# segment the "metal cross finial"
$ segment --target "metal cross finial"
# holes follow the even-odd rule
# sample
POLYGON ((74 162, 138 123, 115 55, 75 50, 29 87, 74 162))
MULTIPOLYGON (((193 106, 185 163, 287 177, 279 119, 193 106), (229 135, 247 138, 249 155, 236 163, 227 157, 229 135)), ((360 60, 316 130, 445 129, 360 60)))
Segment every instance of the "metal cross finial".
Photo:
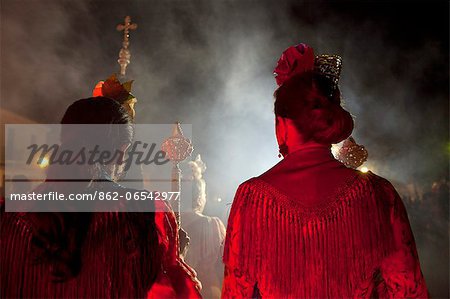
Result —
POLYGON ((121 68, 120 73, 124 77, 126 73, 126 68, 130 62, 131 54, 128 48, 129 44, 129 31, 137 29, 137 24, 133 23, 131 23, 131 18, 130 16, 126 16, 124 22, 124 24, 120 24, 115 28, 119 31, 123 31, 124 33, 122 47, 119 53, 119 57, 118 62, 121 68))

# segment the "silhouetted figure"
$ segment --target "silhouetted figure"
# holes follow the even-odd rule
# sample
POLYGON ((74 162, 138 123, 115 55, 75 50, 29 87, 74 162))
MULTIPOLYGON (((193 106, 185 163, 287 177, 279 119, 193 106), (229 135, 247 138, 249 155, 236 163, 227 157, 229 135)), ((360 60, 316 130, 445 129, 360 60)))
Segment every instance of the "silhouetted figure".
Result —
MULTIPOLYGON (((170 209, 165 212, 150 213, 112 212, 83 212, 9 213, 1 213, 1 246, 0 250, 1 274, 1 298, 19 297, 24 298, 139 298, 146 297, 150 289, 161 275, 168 277, 168 287, 174 290, 174 297, 199 296, 192 270, 177 256, 177 235, 171 232, 177 230, 175 219, 170 209)), ((75 101, 67 110, 62 120, 61 149, 75 149, 91 144, 106 144, 113 153, 117 149, 123 156, 133 139, 133 125, 130 115, 118 102, 104 97, 98 97, 75 101), (93 132, 80 130, 69 124, 106 124, 94 137, 93 132)), ((123 175, 123 164, 99 161, 92 165, 84 164, 64 167, 50 164, 46 181, 33 191, 40 193, 58 191, 62 193, 93 193, 97 191, 124 193, 139 191, 121 186, 115 182, 123 175), (72 178, 84 178, 83 182, 58 181, 54 178, 67 178, 67 173, 72 178)), ((147 205, 154 205, 153 201, 146 201, 147 205)))
POLYGON ((221 220, 217 217, 213 217, 202 214, 207 201, 206 187, 206 183, 203 178, 203 174, 206 169, 206 164, 201 160, 201 156, 197 155, 196 159, 188 163, 192 169, 194 184, 194 189, 192 201, 192 212, 187 212, 183 213, 183 227, 187 232, 190 239, 189 248, 186 255, 186 261, 195 269, 202 284, 202 295, 206 298, 220 298, 220 293, 223 276, 223 266, 221 260, 223 248, 223 242, 225 238, 225 228, 221 220))

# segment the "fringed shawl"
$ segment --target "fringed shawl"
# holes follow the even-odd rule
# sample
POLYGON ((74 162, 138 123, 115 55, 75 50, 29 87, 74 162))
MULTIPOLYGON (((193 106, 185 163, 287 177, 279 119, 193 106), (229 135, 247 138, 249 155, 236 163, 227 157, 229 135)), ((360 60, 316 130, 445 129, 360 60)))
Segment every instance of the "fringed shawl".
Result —
POLYGON ((158 245, 156 232, 154 228, 146 240, 139 239, 136 218, 149 217, 144 213, 93 213, 92 220, 82 249, 81 270, 78 275, 63 282, 54 282, 51 273, 53 264, 36 261, 32 246, 33 226, 19 213, 2 213, 0 258, 1 262, 1 288, 0 293, 2 298, 144 298, 156 275, 156 271, 160 266, 160 262, 156 254, 158 245))
POLYGON ((428 297, 427 289, 421 272, 414 241, 404 206, 395 190, 389 182, 371 173, 357 175, 349 180, 328 200, 320 206, 314 208, 302 206, 301 201, 288 197, 270 184, 260 178, 254 178, 244 183, 238 188, 229 217, 223 260, 225 264, 225 276, 222 293, 223 298, 250 298, 256 289, 263 298, 357 298, 374 296, 398 298, 409 297, 428 297))

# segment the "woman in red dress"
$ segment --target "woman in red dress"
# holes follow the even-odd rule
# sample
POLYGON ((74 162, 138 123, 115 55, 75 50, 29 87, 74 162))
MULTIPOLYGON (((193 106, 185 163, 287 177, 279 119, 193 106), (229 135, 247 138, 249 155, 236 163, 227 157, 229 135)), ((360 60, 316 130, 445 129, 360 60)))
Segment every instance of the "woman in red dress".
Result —
POLYGON ((276 137, 284 159, 265 173, 249 180, 239 186, 232 207, 228 223, 224 254, 225 274, 222 292, 223 298, 346 298, 350 297, 363 298, 373 297, 392 298, 427 298, 428 293, 420 267, 414 240, 404 206, 392 185, 386 180, 370 172, 364 173, 348 168, 331 155, 331 146, 349 137, 353 129, 353 120, 350 114, 341 107, 341 97, 337 84, 340 68, 340 58, 335 56, 314 56, 312 48, 302 44, 286 50, 281 57, 275 70, 278 86, 275 95, 276 137))
MULTIPOLYGON (((155 212, 63 212, 27 213, 1 212, 0 259, 0 298, 161 298, 165 296, 172 298, 200 298, 200 282, 196 279, 194 270, 188 266, 179 255, 178 227, 174 212, 162 201, 150 201, 145 204, 154 205, 155 212)), ((123 106, 115 100, 103 96, 76 101, 68 108, 62 120, 62 148, 73 149, 93 144, 85 141, 91 134, 71 124, 106 124, 99 129, 103 134, 95 135, 99 144, 109 144, 111 152, 118 150, 125 151, 133 139, 134 128, 131 116, 123 106)), ((42 194, 57 191, 61 193, 92 193, 99 190, 105 192, 117 192, 124 199, 126 192, 138 192, 143 191, 124 187, 117 182, 122 171, 118 164, 113 163, 92 165, 84 165, 63 168, 51 164, 47 172, 53 175, 33 191, 42 194), (67 178, 68 171, 73 171, 70 178, 74 177, 76 171, 85 182, 75 185, 70 181, 55 180, 54 178, 67 178)))

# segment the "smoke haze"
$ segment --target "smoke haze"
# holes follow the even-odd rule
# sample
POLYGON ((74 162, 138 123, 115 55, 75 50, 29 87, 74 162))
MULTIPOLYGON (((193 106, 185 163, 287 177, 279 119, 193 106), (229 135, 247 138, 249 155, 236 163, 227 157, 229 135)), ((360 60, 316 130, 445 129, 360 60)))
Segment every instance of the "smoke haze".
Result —
POLYGON ((177 121, 193 125, 194 157, 199 152, 208 167, 205 175, 209 198, 223 197, 222 210, 213 210, 223 218, 238 185, 250 177, 259 175, 279 161, 274 131, 273 95, 276 85, 271 72, 284 48, 302 42, 311 45, 317 53, 339 54, 344 58, 340 85, 346 107, 355 117, 356 128, 353 136, 369 150, 368 166, 376 173, 400 184, 415 183, 425 188, 438 179, 448 178, 449 139, 448 66, 448 2, 361 2, 241 1, 69 1, 1 0, 1 103, 1 107, 42 123, 58 123, 68 105, 76 99, 89 97, 96 83, 119 71, 117 61, 123 35, 114 29, 128 14, 138 25, 137 31, 131 31, 131 63, 127 70, 127 77, 135 80, 133 90, 139 101, 136 108, 138 123, 170 123, 177 121))

